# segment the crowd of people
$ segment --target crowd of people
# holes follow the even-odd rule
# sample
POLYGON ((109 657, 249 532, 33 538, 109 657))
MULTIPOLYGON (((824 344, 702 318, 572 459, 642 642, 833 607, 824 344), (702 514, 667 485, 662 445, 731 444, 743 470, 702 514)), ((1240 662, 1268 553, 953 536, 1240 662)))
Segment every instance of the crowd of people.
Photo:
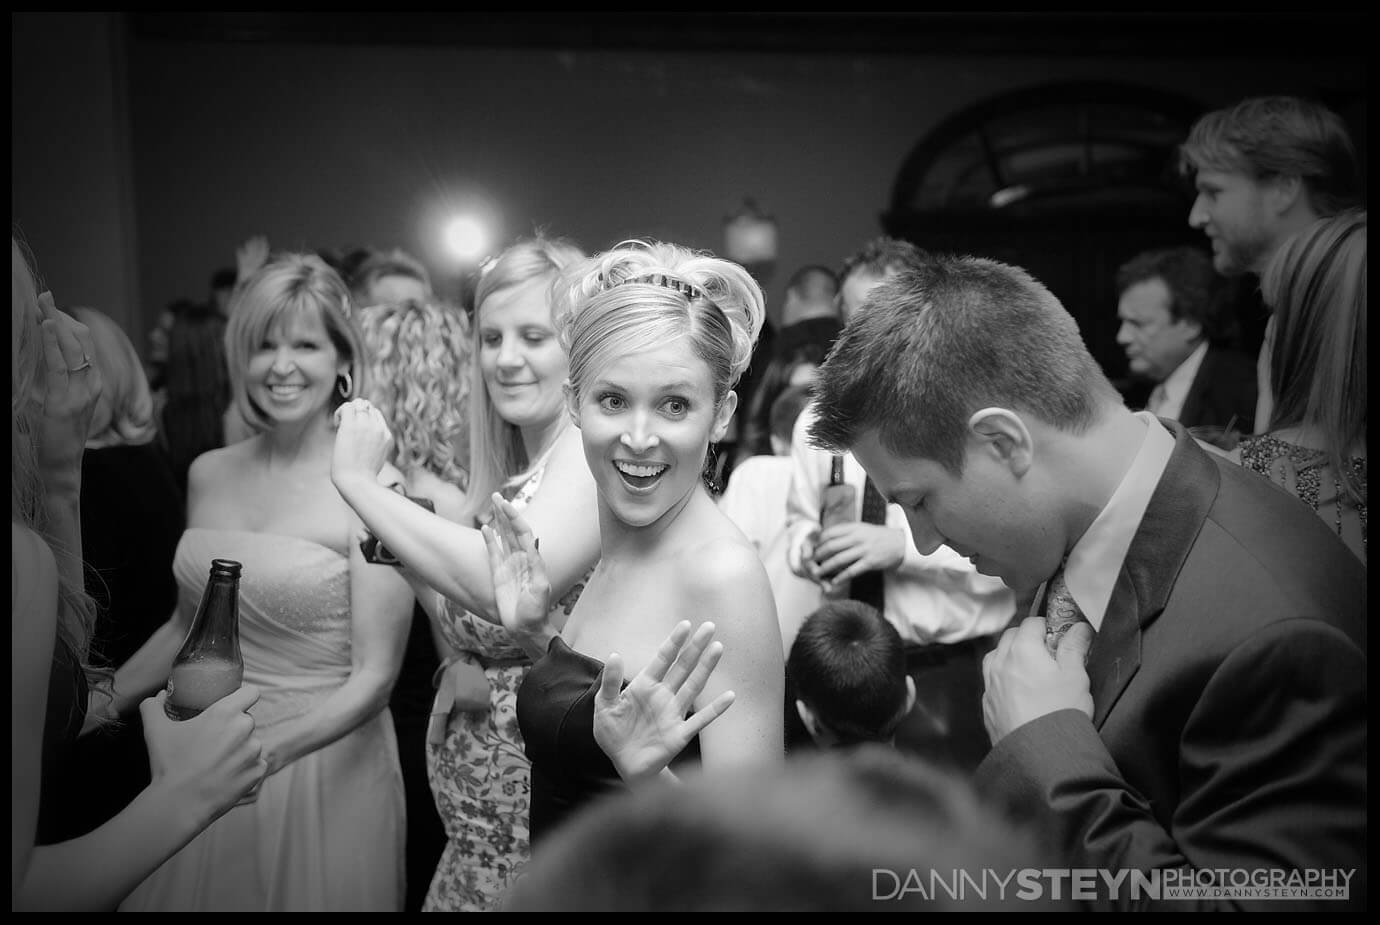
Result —
MULTIPOLYGON (((469 310, 442 303, 420 261, 396 249, 279 253, 256 237, 213 277, 208 304, 175 306, 159 321, 145 367, 131 338, 99 310, 57 305, 18 235, 12 235, 12 907, 17 910, 232 911, 881 909, 877 871, 1087 869, 1108 872, 1081 895, 1034 904, 983 894, 984 907, 1191 907, 1118 887, 1117 871, 1192 879, 1199 907, 1269 907, 1270 897, 1232 889, 1262 872, 1335 871, 1356 908, 1366 901, 1366 217, 1354 147, 1337 116, 1308 100, 1269 96, 1203 115, 1180 148, 1197 196, 1186 218, 1211 244, 1131 253, 1116 273, 1118 333, 1136 388, 1115 387, 1057 296, 1018 266, 877 237, 830 267, 804 266, 788 281, 780 326, 765 344, 766 297, 750 270, 705 252, 665 242, 623 241, 595 254, 544 233, 514 242, 484 265, 469 310), (239 561, 243 686, 191 720, 170 719, 164 689, 214 557, 239 561), (1253 273, 1270 316, 1258 358, 1232 348, 1223 283, 1253 273), (726 487, 714 484, 714 447, 732 439, 726 487)), ((899 891, 899 908, 951 908, 923 891, 899 891)))

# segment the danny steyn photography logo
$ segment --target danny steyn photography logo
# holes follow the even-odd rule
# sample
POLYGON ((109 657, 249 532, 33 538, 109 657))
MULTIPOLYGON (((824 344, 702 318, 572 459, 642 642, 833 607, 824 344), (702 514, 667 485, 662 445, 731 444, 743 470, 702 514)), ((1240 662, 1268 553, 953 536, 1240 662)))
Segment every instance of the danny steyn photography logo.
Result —
POLYGON ((1115 870, 1082 868, 1030 868, 1002 871, 986 869, 976 871, 924 869, 894 870, 874 867, 872 871, 872 899, 880 901, 908 899, 964 901, 1049 900, 1093 901, 1098 900, 1347 900, 1354 869, 1211 869, 1115 870))

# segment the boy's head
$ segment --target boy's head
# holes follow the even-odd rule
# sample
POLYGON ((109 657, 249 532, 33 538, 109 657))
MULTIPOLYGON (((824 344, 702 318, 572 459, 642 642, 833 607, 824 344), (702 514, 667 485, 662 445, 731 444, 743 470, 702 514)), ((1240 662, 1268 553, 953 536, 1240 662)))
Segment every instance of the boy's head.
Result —
POLYGON ((872 606, 849 600, 827 602, 807 618, 791 646, 786 668, 797 692, 796 708, 815 741, 825 747, 840 747, 869 742, 888 742, 915 702, 915 688, 906 671, 903 643, 898 633, 872 606))

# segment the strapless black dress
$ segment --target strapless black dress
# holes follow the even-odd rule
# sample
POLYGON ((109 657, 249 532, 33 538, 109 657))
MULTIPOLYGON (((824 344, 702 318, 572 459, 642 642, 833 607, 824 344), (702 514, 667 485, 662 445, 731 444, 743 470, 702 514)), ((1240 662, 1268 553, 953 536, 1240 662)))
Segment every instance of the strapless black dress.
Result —
MULTIPOLYGON (((516 710, 531 768, 530 838, 533 846, 575 812, 595 799, 625 787, 612 764, 593 737, 593 710, 603 663, 570 648, 561 638, 554 637, 545 655, 530 668, 518 692, 516 710)), ((699 746, 697 737, 674 762, 675 767, 699 760, 699 746)))

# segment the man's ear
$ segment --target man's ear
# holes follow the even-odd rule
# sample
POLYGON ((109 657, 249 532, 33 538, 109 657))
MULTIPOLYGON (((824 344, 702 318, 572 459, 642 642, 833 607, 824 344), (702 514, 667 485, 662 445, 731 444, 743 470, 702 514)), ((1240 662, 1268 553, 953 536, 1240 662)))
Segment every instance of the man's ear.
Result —
POLYGON ((1275 216, 1284 216, 1307 202, 1306 191, 1301 176, 1285 174, 1273 177, 1268 180, 1266 201, 1275 216))
POLYGON ((1030 431, 1017 413, 1005 408, 989 407, 975 412, 970 418, 968 424, 970 439, 978 445, 980 451, 986 451, 1018 477, 1023 476, 1032 464, 1034 447, 1030 431))
POLYGON ((1195 344, 1204 339, 1205 335, 1204 327, 1201 321, 1187 318, 1180 318, 1174 323, 1184 327, 1185 331, 1189 332, 1189 341, 1195 344))
POLYGON ((562 388, 566 410, 572 424, 579 430, 580 424, 578 410, 579 403, 578 398, 573 387, 568 379, 564 381, 562 388))
POLYGON ((813 739, 818 742, 825 733, 814 712, 803 700, 797 699, 795 705, 800 719, 813 739))
POLYGON ((906 706, 902 715, 907 716, 914 707, 917 697, 915 682, 913 677, 907 676, 906 680, 907 694, 906 706))
POLYGON ((710 443, 717 443, 725 436, 738 402, 738 394, 730 390, 716 411, 715 418, 710 434, 710 443))

